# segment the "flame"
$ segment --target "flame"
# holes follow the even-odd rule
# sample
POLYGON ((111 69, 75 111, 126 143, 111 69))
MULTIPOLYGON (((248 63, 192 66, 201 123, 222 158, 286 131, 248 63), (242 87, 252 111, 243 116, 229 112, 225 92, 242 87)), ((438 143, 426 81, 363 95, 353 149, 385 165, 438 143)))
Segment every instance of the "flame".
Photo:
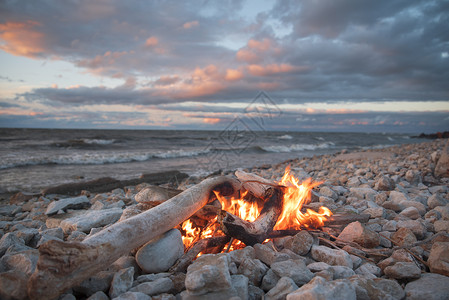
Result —
POLYGON ((309 178, 300 184, 298 179, 290 174, 290 167, 288 166, 285 171, 284 175, 278 184, 285 186, 283 201, 283 210, 273 230, 292 229, 299 229, 303 226, 307 228, 314 227, 322 227, 327 217, 332 215, 331 211, 325 207, 320 207, 318 213, 310 209, 307 209, 306 213, 302 213, 301 210, 304 204, 308 204, 311 200, 311 193, 313 188, 321 184, 323 182, 313 182, 311 178, 309 178))
MULTIPOLYGON (((311 200, 312 189, 323 182, 313 182, 311 178, 300 183, 299 179, 290 174, 290 168, 288 165, 282 178, 278 183, 283 189, 283 210, 273 230, 293 229, 298 230, 302 229, 317 228, 324 226, 324 221, 333 214, 327 207, 320 207, 318 213, 308 208, 305 213, 301 212, 304 205, 308 204, 311 200)), ((227 198, 214 191, 215 195, 222 205, 222 209, 237 216, 243 220, 254 222, 259 215, 263 207, 255 201, 250 201, 247 199, 248 192, 246 191, 242 194, 240 199, 231 198, 227 198)), ((182 229, 185 233, 183 236, 183 242, 187 250, 196 240, 216 236, 219 225, 216 217, 206 227, 202 229, 194 227, 190 220, 186 220, 182 225, 182 229)), ((244 244, 238 240, 234 240, 230 247, 230 251, 244 247, 244 244)))

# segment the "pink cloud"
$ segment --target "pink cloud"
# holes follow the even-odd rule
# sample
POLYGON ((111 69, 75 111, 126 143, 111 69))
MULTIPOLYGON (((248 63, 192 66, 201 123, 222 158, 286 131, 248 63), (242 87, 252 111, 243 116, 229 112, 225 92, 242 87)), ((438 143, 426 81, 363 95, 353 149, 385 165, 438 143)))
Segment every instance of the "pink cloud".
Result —
POLYGON ((269 57, 277 55, 281 52, 281 50, 272 39, 265 38, 260 41, 254 39, 250 39, 245 47, 241 48, 236 54, 237 60, 242 61, 248 63, 256 63, 265 60, 269 57))
POLYGON ((299 71, 307 69, 306 67, 294 66, 290 64, 278 64, 262 65, 252 64, 247 67, 250 74, 256 76, 266 76, 276 74, 285 73, 289 73, 297 71, 299 71))
POLYGON ((0 49, 17 56, 24 56, 34 58, 45 52, 45 47, 44 34, 36 30, 36 27, 40 26, 40 23, 33 21, 28 21, 26 22, 8 22, 4 24, 0 24, 0 39, 4 41, 0 45, 0 49))
POLYGON ((230 81, 234 81, 239 80, 243 78, 243 73, 241 71, 234 69, 227 69, 226 71, 225 80, 230 81))
POLYGON ((196 19, 195 21, 187 22, 183 24, 183 28, 186 29, 190 29, 199 25, 199 23, 196 19))
POLYGON ((145 45, 145 46, 150 47, 158 45, 159 41, 157 37, 151 36, 153 37, 150 37, 146 40, 145 45))
POLYGON ((222 121, 221 120, 220 118, 204 118, 203 121, 204 123, 211 124, 216 124, 222 121))

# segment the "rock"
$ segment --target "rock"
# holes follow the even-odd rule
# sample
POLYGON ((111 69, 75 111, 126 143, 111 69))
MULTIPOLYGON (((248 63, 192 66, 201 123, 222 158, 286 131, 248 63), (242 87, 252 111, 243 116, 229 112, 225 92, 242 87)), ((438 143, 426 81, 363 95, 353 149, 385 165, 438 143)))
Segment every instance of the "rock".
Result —
POLYGON ((112 299, 124 293, 129 290, 132 286, 134 278, 134 267, 129 267, 131 268, 123 269, 114 274, 109 291, 109 295, 112 299))
POLYGON ((357 275, 350 278, 349 280, 354 287, 357 295, 357 299, 363 300, 368 299, 372 300, 397 299, 404 299, 405 293, 401 286, 394 280, 390 280, 381 278, 370 279, 360 275, 357 275))
POLYGON ((447 206, 438 206, 434 208, 434 210, 440 213, 442 219, 445 220, 449 220, 449 205, 445 205, 447 206))
POLYGON ((155 205, 157 205, 175 196, 181 192, 183 191, 177 190, 165 188, 158 186, 150 186, 145 188, 138 192, 135 196, 135 200, 140 203, 150 204, 155 205))
POLYGON ((9 202, 11 204, 17 204, 25 202, 33 198, 34 197, 38 197, 40 194, 29 193, 25 192, 18 192, 10 197, 9 202))
POLYGON ((90 207, 90 203, 89 199, 85 196, 84 195, 78 197, 62 199, 57 201, 54 201, 49 204, 45 213, 47 215, 52 215, 57 213, 60 211, 64 211, 68 209, 82 209, 90 207))
POLYGON ((449 232, 449 221, 447 220, 438 220, 434 222, 434 229, 436 233, 441 232, 449 232))
POLYGON ((330 198, 334 200, 337 200, 338 198, 338 194, 333 190, 330 187, 326 186, 322 186, 320 189, 320 194, 323 196, 330 198))
POLYGON ((11 300, 23 300, 28 299, 27 290, 27 285, 29 277, 24 273, 17 271, 11 271, 0 273, 0 299, 11 300))
POLYGON ((430 271, 433 273, 438 273, 449 277, 449 242, 434 242, 431 249, 429 257, 428 262, 430 266, 430 271))
POLYGON ((449 140, 448 140, 439 158, 434 171, 435 176, 440 177, 449 177, 449 140))
POLYGON ((420 172, 416 170, 408 170, 405 175, 405 179, 411 184, 413 185, 417 185, 422 182, 422 177, 420 172))
POLYGON ((438 206, 444 206, 448 204, 449 204, 449 200, 446 199, 442 197, 438 194, 434 194, 430 196, 427 201, 427 206, 428 204, 429 209, 433 209, 438 206))
POLYGON ((375 190, 382 191, 390 191, 395 189, 395 184, 393 180, 390 177, 386 176, 380 176, 378 180, 376 181, 375 186, 375 190))
POLYGON ((274 287, 266 294, 264 299, 267 300, 278 300, 285 299, 288 294, 293 292, 298 289, 298 287, 292 279, 288 277, 282 277, 277 283, 275 287, 274 287))
POLYGON ((136 281, 139 283, 154 281, 161 278, 169 277, 171 274, 172 273, 165 272, 163 273, 158 273, 141 275, 137 277, 136 281))
POLYGON ((388 221, 383 225, 382 230, 385 231, 395 232, 397 229, 397 221, 393 220, 390 220, 388 221))
POLYGON ((73 231, 79 231, 87 233, 93 228, 102 227, 109 224, 114 223, 119 219, 122 213, 122 209, 118 208, 111 208, 111 209, 88 211, 82 215, 72 217, 61 221, 60 226, 64 231, 67 234, 73 231))
POLYGON ((332 266, 331 265, 330 270, 332 270, 333 275, 333 279, 341 279, 348 278, 356 274, 353 269, 343 266, 332 266))
POLYGON ((303 230, 298 233, 295 236, 291 237, 284 242, 284 246, 285 248, 290 250, 297 254, 302 256, 307 254, 310 250, 314 241, 312 236, 305 230, 303 230))
POLYGON ((319 272, 325 270, 327 270, 332 267, 328 264, 323 262, 313 262, 315 263, 310 263, 307 267, 310 271, 315 272, 319 272))
POLYGON ((242 249, 235 250, 230 252, 229 254, 230 260, 238 265, 239 265, 244 261, 248 259, 253 259, 256 257, 255 250, 252 246, 247 246, 242 249))
POLYGON ((137 263, 144 272, 149 273, 157 273, 167 271, 176 261, 179 258, 184 254, 184 248, 180 231, 176 229, 172 229, 159 237, 150 241, 140 248, 136 254, 136 259, 137 263))
POLYGON ((371 263, 365 263, 355 270, 355 273, 362 275, 373 275, 376 277, 380 277, 382 270, 377 266, 371 263))
POLYGON ((398 279, 415 279, 420 277, 421 275, 421 271, 419 267, 413 262, 397 262, 392 265, 385 268, 384 271, 385 275, 391 278, 398 279))
POLYGON ((12 247, 18 249, 19 249, 25 246, 25 243, 23 239, 18 237, 14 234, 14 233, 10 232, 4 235, 0 240, 0 257, 4 255, 9 248, 12 247))
POLYGON ((86 299, 87 300, 109 300, 109 298, 104 292, 100 291, 99 291, 95 293, 86 299))
POLYGON ((420 214, 417 208, 412 206, 413 207, 408 207, 403 210, 399 215, 409 218, 413 220, 420 218, 420 214))
POLYGON ((263 290, 258 287, 251 285, 249 285, 248 288, 248 300, 262 300, 265 294, 263 290))
POLYGON ((352 197, 354 197, 360 200, 364 200, 375 201, 375 200, 377 193, 374 189, 370 188, 352 187, 350 190, 349 196, 352 197))
POLYGON ((347 242, 354 242, 358 244, 363 247, 372 248, 376 247, 380 244, 380 240, 379 235, 375 232, 368 229, 362 224, 357 221, 349 224, 343 230, 338 237, 340 239, 347 242))
POLYGON ((313 245, 311 249, 311 254, 313 259, 324 262, 330 265, 340 265, 345 266, 351 268, 353 267, 353 263, 351 258, 347 252, 343 250, 330 249, 329 247, 313 245))
POLYGON ((177 294, 186 289, 185 286, 185 282, 186 274, 181 272, 179 272, 171 275, 168 277, 172 280, 174 287, 171 291, 172 293, 177 294))
POLYGON ((170 291, 174 286, 172 281, 168 278, 164 277, 151 282, 145 282, 138 285, 134 287, 129 290, 131 292, 139 292, 147 295, 150 296, 156 295, 170 291))
POLYGON ((236 292, 237 296, 241 299, 248 299, 248 287, 249 281, 247 277, 243 275, 232 275, 231 277, 232 287, 236 292))
POLYGON ((149 296, 141 292, 127 292, 113 299, 114 300, 149 300, 153 299, 149 296))
POLYGON ((273 288, 281 277, 276 274, 272 269, 269 269, 266 274, 263 278, 262 280, 261 289, 267 292, 273 288))
POLYGON ((434 194, 439 193, 447 193, 449 188, 445 185, 435 185, 437 186, 432 186, 428 188, 430 192, 430 193, 434 194))
POLYGON ((301 286, 306 283, 310 281, 314 276, 312 272, 308 269, 303 260, 290 260, 283 261, 274 263, 271 265, 271 268, 275 274, 282 278, 283 277, 289 277, 294 281, 296 285, 301 286))
POLYGON ((423 273, 420 278, 414 281, 408 283, 405 287, 406 300, 420 300, 424 299, 429 300, 439 300, 448 299, 449 291, 449 277, 438 274, 428 273, 423 273))
POLYGON ((12 217, 21 211, 21 207, 13 204, 14 205, 10 205, 0 206, 0 216, 3 216, 12 217))
POLYGON ((368 214, 369 214, 371 219, 380 218, 384 218, 386 217, 386 213, 384 208, 382 207, 371 207, 373 208, 368 208, 363 211, 363 213, 368 214))
POLYGON ((134 256, 128 255, 126 255, 121 257, 111 264, 111 266, 107 269, 109 270, 117 272, 118 271, 132 267, 134 268, 134 277, 136 277, 140 272, 140 268, 137 263, 134 256))
POLYGON ((80 293, 86 296, 90 296, 99 291, 107 292, 110 286, 112 279, 114 276, 114 272, 108 271, 101 271, 96 275, 89 278, 85 280, 79 285, 73 288, 74 292, 80 293))
POLYGON ((399 246, 408 246, 412 245, 417 242, 416 236, 414 234, 410 229, 403 227, 397 230, 391 237, 391 239, 395 241, 399 246))
POLYGON ((247 276, 250 281, 250 282, 256 286, 259 286, 262 280, 269 268, 263 263, 260 260, 256 259, 247 259, 241 263, 238 269, 238 273, 247 276))
POLYGON ((321 277, 315 277, 314 279, 292 293, 288 294, 286 300, 300 300, 304 299, 317 300, 325 299, 342 300, 356 300, 356 293, 355 289, 352 284, 344 280, 336 280, 328 282, 321 277))
POLYGON ((232 285, 231 278, 228 267, 228 260, 227 256, 223 255, 218 256, 214 255, 202 255, 194 261, 195 262, 188 267, 185 283, 186 288, 189 294, 194 295, 203 295, 209 292, 217 292, 231 289, 232 285))
POLYGON ((427 232, 426 227, 419 221, 421 220, 400 220, 402 221, 398 221, 398 228, 406 228, 411 230, 417 239, 421 239, 425 238, 427 232))
POLYGON ((255 255, 256 253, 256 258, 263 262, 269 266, 271 266, 273 263, 290 259, 290 255, 278 252, 277 252, 271 247, 270 243, 265 243, 267 244, 258 244, 254 245, 255 255))

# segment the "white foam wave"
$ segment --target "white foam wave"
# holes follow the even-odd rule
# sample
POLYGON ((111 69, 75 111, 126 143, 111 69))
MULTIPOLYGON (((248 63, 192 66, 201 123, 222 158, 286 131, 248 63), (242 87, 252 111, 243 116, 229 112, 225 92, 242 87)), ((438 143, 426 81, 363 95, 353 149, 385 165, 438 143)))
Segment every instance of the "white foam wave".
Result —
POLYGON ((106 145, 111 144, 115 142, 115 139, 83 139, 82 141, 87 144, 91 144, 106 145))
POLYGON ((315 144, 317 145, 309 144, 293 144, 288 146, 282 145, 270 146, 262 147, 265 151, 270 152, 280 153, 285 152, 297 152, 309 150, 310 151, 318 149, 327 149, 335 145, 331 142, 325 142, 327 143, 315 144))
POLYGON ((289 135, 286 134, 286 135, 279 136, 278 139, 289 140, 293 139, 293 137, 289 135))

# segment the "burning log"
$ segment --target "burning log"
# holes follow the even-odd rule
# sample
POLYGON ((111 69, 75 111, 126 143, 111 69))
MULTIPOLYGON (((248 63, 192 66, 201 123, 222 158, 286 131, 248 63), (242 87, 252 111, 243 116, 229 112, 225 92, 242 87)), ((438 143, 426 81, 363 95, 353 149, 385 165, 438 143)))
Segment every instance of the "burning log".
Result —
POLYGON ((79 284, 86 279, 108 266, 120 257, 176 226, 191 216, 213 198, 213 189, 224 195, 234 195, 240 190, 240 181, 227 177, 216 177, 207 179, 159 205, 142 213, 106 228, 94 235, 86 239, 81 243, 54 241, 50 241, 42 245, 39 249, 40 254, 36 269, 28 283, 28 291, 30 299, 54 299, 65 290, 79 284))
POLYGON ((246 221, 226 211, 222 211, 219 215, 219 222, 224 233, 243 242, 246 245, 253 245, 258 243, 262 243, 265 239, 264 237, 272 231, 282 211, 282 199, 283 193, 280 187, 275 188, 271 187, 266 190, 263 198, 268 199, 265 203, 263 208, 260 213, 259 217, 253 222, 246 221))

